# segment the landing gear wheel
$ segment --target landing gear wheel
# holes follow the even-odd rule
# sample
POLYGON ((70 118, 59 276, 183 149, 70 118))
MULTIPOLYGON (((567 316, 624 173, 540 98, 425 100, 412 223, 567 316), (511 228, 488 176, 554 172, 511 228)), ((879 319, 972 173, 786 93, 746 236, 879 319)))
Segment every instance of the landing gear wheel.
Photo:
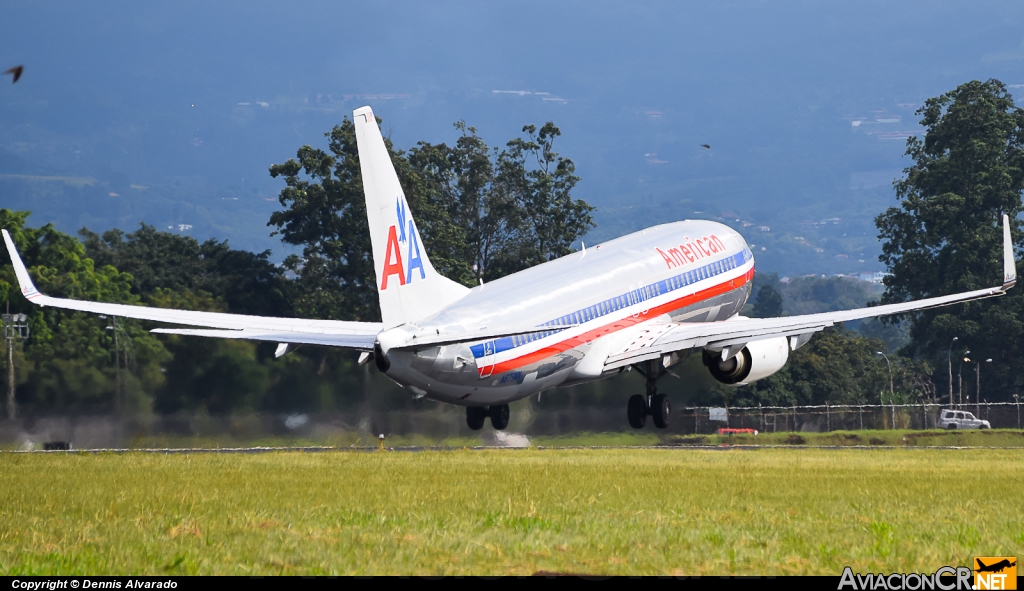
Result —
POLYGON ((471 430, 479 430, 483 427, 487 414, 487 409, 484 407, 467 407, 466 410, 467 424, 471 430))
POLYGON ((666 428, 669 422, 671 411, 671 405, 668 396, 664 394, 658 394, 653 397, 651 408, 651 412, 655 426, 662 429, 666 428))
POLYGON ((495 406, 490 407, 489 411, 492 427, 496 430, 504 430, 508 425, 510 417, 510 412, 507 404, 495 406))
POLYGON ((648 410, 646 400, 644 396, 638 394, 630 397, 627 407, 627 415, 629 423, 633 428, 639 429, 645 426, 648 410))

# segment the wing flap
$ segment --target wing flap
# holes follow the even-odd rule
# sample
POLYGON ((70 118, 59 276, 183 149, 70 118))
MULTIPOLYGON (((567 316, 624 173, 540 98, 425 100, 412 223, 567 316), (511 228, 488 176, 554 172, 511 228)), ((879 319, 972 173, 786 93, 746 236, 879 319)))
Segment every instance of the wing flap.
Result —
POLYGON ((193 329, 157 328, 149 331, 153 333, 220 338, 265 341, 292 344, 306 344, 347 348, 365 351, 373 351, 376 335, 350 335, 318 334, 281 331, 239 330, 193 329))
POLYGON ((1002 287, 998 287, 903 303, 841 311, 789 317, 759 319, 745 318, 735 318, 725 321, 706 323, 680 323, 644 348, 608 357, 604 369, 609 370, 680 351, 703 347, 717 350, 727 346, 783 336, 791 337, 820 331, 839 322, 903 313, 1003 295, 1006 290, 1002 287))

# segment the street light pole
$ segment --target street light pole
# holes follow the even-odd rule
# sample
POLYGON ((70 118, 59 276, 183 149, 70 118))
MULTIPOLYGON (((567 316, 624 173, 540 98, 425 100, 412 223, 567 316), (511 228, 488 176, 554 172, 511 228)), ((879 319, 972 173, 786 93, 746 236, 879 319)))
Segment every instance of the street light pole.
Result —
POLYGON ((947 353, 947 358, 949 374, 949 403, 951 407, 953 404, 953 386, 951 366, 951 350, 953 343, 957 341, 959 337, 953 337, 950 343, 947 353))
MULTIPOLYGON (((965 361, 969 361, 969 358, 965 357, 960 363, 958 367, 958 408, 962 408, 963 404, 962 379, 962 366, 965 361)), ((967 350, 963 353, 968 354, 971 352, 967 350)))
POLYGON ((888 369, 890 381, 890 390, 891 400, 894 399, 894 394, 893 381, 891 369, 891 365, 887 356, 883 352, 879 351, 876 354, 884 356, 883 357, 886 361, 888 369))
MULTIPOLYGON (((983 362, 979 360, 975 361, 976 369, 976 416, 980 419, 980 363, 983 362)), ((992 363, 992 358, 984 360, 985 363, 992 363)))
POLYGON ((881 351, 877 351, 876 353, 883 356, 887 364, 890 381, 890 403, 892 407, 892 413, 893 427, 895 430, 895 416, 894 393, 893 382, 891 369, 891 365, 887 356, 881 351))
MULTIPOLYGON (((15 372, 13 356, 13 340, 10 336, 6 337, 8 353, 7 366, 8 372, 8 389, 6 405, 7 409, 7 419, 12 420, 16 417, 15 386, 15 372)), ((5 333, 6 331, 6 322, 5 324, 5 333)))
POLYGON ((27 324, 27 314, 2 314, 2 320, 4 335, 7 345, 8 388, 6 404, 7 410, 7 416, 10 421, 16 418, 15 377, 15 369, 13 356, 14 340, 18 339, 23 340, 29 337, 29 328, 27 324))

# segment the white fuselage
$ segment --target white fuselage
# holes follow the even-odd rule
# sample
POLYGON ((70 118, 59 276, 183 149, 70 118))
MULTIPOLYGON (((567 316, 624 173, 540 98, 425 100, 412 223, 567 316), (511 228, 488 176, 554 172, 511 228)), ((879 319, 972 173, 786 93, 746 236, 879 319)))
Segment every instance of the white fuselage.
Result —
POLYGON ((613 375, 620 370, 604 371, 604 360, 610 355, 628 350, 633 340, 657 337, 659 327, 668 322, 707 322, 724 320, 738 313, 749 296, 754 266, 753 255, 741 235, 725 225, 707 221, 682 221, 652 227, 476 287, 463 298, 415 324, 405 324, 379 334, 379 342, 390 363, 386 375, 417 394, 447 402, 474 406, 506 403, 552 387, 579 383, 613 375), (409 342, 410 334, 462 334, 477 330, 514 335, 482 341, 389 351, 393 344, 409 342), (523 333, 524 327, 552 328, 543 332, 523 333))

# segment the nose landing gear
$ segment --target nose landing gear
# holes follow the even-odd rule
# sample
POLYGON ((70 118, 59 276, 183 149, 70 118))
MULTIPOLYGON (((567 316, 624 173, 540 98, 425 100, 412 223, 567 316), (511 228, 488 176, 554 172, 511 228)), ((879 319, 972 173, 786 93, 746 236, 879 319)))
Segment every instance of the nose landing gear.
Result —
POLYGON ((507 427, 510 417, 510 411, 507 404, 486 407, 466 407, 467 417, 467 424, 471 430, 480 430, 483 426, 486 418, 490 417, 492 427, 496 430, 503 430, 507 427))
POLYGON ((661 365, 660 360, 650 360, 634 366, 637 371, 646 378, 646 396, 637 394, 630 397, 627 406, 627 417, 630 425, 634 428, 644 428, 647 416, 651 416, 656 427, 663 429, 668 426, 671 412, 671 404, 667 395, 657 393, 657 380, 669 372, 661 365))

